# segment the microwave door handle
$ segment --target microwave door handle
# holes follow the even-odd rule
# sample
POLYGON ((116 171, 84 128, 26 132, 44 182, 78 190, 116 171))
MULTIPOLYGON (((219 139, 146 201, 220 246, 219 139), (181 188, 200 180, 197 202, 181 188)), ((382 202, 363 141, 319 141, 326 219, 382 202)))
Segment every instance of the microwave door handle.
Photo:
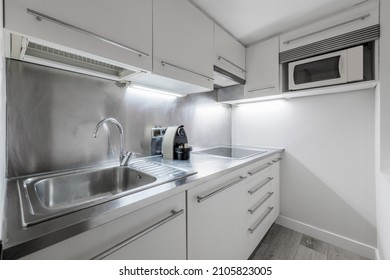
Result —
POLYGON ((340 82, 347 82, 347 54, 344 50, 340 55, 339 64, 338 66, 339 70, 340 78, 340 82))

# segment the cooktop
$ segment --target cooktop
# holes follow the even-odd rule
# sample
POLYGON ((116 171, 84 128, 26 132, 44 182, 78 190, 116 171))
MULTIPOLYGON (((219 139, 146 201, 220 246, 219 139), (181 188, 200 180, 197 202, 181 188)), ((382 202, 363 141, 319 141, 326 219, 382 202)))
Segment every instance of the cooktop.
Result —
POLYGON ((258 150, 247 148, 231 147, 221 146, 217 146, 219 147, 214 147, 205 149, 203 150, 195 151, 192 153, 201 154, 206 154, 216 156, 229 158, 236 159, 242 159, 253 156, 261 154, 266 152, 268 151, 262 150, 258 150))

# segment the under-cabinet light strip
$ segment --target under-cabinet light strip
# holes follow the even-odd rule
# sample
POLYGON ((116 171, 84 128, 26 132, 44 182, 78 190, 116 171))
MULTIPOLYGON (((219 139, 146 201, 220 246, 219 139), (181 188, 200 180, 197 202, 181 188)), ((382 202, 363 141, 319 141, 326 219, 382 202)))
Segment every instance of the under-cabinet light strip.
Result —
POLYGON ((183 97, 186 95, 167 91, 157 89, 141 85, 135 84, 134 83, 131 87, 131 88, 140 90, 154 93, 167 95, 177 97, 183 97))

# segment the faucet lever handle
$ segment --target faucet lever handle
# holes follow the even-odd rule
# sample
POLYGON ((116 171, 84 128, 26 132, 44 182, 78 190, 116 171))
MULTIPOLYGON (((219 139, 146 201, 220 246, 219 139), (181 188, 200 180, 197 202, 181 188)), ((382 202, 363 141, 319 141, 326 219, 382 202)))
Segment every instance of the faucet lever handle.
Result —
POLYGON ((126 166, 131 158, 132 158, 133 154, 132 152, 128 151, 126 153, 122 155, 122 159, 120 165, 121 166, 126 166))

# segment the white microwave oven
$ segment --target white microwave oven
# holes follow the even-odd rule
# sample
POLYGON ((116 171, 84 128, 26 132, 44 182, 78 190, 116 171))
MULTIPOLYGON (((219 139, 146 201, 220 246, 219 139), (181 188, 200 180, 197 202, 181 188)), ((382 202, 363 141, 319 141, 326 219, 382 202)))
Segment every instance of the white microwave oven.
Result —
POLYGON ((314 57, 292 62, 288 63, 288 85, 289 90, 298 90, 310 88, 341 84, 364 80, 363 61, 363 45, 314 57))

